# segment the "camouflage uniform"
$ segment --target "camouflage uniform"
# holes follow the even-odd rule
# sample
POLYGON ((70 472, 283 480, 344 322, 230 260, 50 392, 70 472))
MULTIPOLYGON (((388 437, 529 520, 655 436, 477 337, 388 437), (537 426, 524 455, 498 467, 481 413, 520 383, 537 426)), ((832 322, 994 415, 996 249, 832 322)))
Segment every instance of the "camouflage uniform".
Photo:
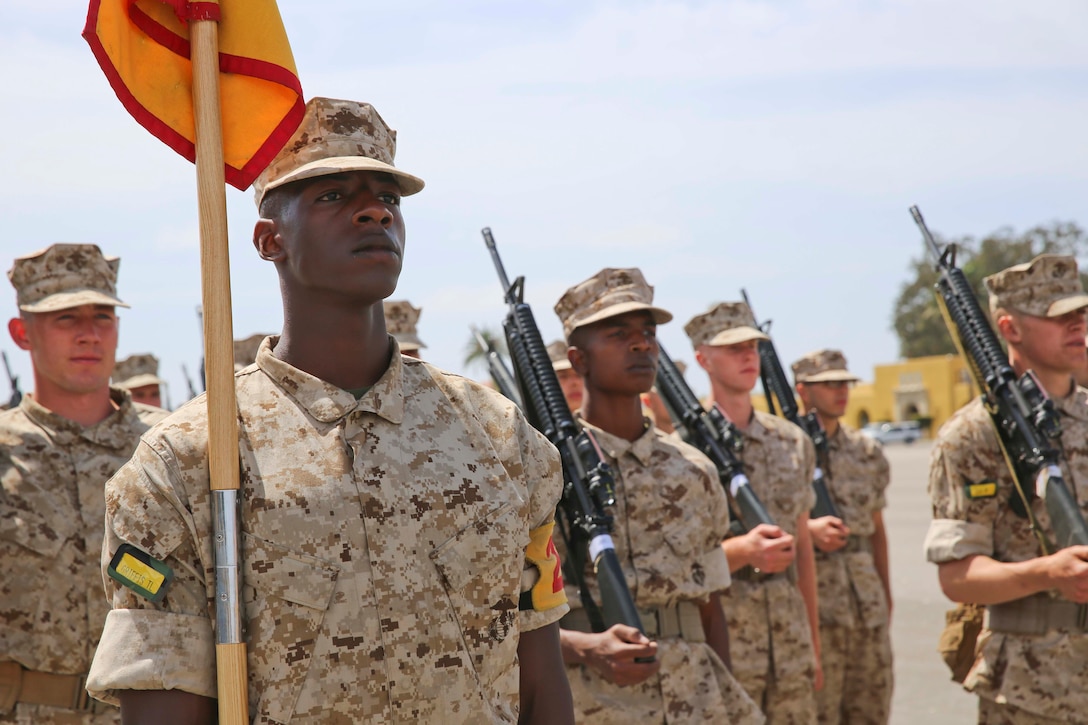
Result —
MULTIPOLYGON (((986 626, 979 638, 975 663, 964 681, 964 688, 980 696, 979 722, 984 725, 1088 722, 1088 693, 1083 684, 1088 674, 1088 633, 1075 621, 1077 608, 1053 590, 988 608, 986 626), (1008 627, 1010 619, 1020 620, 1008 627)), ((931 460, 929 488, 934 514, 925 542, 927 560, 939 564, 981 554, 1000 562, 1021 562, 1044 555, 1027 519, 1020 517, 1009 506, 1016 493, 989 416, 978 398, 956 413, 940 430, 931 460)), ((986 279, 992 309, 1015 310, 1038 316, 1056 316, 1088 305, 1073 258, 1045 255, 986 279)), ((1088 390, 1077 388, 1067 397, 1053 400, 1061 419, 1062 474, 1080 505, 1081 515, 1088 517, 1088 390)), ((1041 533, 1052 542, 1054 537, 1043 498, 1034 498, 1031 509, 1041 533)))
MULTIPOLYGON (((825 686, 816 693, 820 723, 888 723, 893 680, 888 604, 884 586, 875 564, 872 537, 877 532, 872 516, 886 506, 885 491, 890 481, 890 467, 879 443, 840 422, 834 434, 829 436, 825 475, 827 486, 838 513, 851 532, 845 547, 834 552, 815 551, 820 622, 821 660, 825 686)), ((840 350, 823 349, 807 354, 791 365, 795 381, 803 385, 826 383, 852 383, 859 379, 848 371, 845 357, 840 350)))
MULTIPOLYGON (((0 706, 0 722, 24 725, 104 725, 120 722, 117 709, 87 701, 81 679, 87 673, 108 610, 99 565, 105 510, 103 488, 108 478, 129 459, 142 433, 167 414, 163 410, 132 403, 127 392, 114 388, 109 395, 117 410, 96 425, 83 426, 46 409, 30 394, 24 395, 18 407, 0 413, 0 618, 0 701, 21 700, 9 711, 0 706), (81 705, 80 709, 25 703, 43 692, 81 705), (13 687, 21 679, 21 693, 13 687)), ((55 245, 47 251, 17 260, 10 276, 19 293, 19 307, 25 311, 54 311, 85 304, 123 305, 114 295, 118 259, 104 257, 95 245, 55 245)))
POLYGON ((893 680, 888 604, 884 587, 874 563, 871 538, 875 531, 873 513, 885 508, 885 491, 890 481, 889 465, 877 441, 841 424, 829 440, 829 489, 835 505, 850 534, 846 547, 836 552, 816 551, 822 665, 825 686, 816 694, 821 723, 887 723, 889 719, 893 680))
MULTIPOLYGON (((558 574, 537 582, 526 555, 530 537, 551 522, 560 487, 558 454, 505 398, 470 381, 394 353, 385 375, 359 399, 273 357, 274 336, 261 345, 256 364, 237 374, 242 476, 243 600, 247 634, 250 708, 259 723, 517 722, 519 678, 517 649, 520 633, 557 621, 567 610, 558 574), (519 595, 540 583, 557 596, 543 605, 533 604, 519 614, 519 595)), ((178 690, 216 697, 213 638, 214 571, 206 451, 206 410, 203 396, 183 407, 144 441, 133 458, 107 485, 107 539, 103 559, 127 541, 172 566, 176 578, 158 606, 110 580, 106 584, 114 601, 87 686, 96 697, 114 699, 118 689, 178 690)))
MULTIPOLYGON (((659 672, 641 683, 622 687, 611 683, 588 665, 576 664, 567 667, 578 722, 602 725, 657 722, 672 725, 713 722, 760 723, 763 717, 707 642, 699 608, 713 594, 725 590, 730 584, 729 566, 720 545, 729 521, 728 503, 713 464, 695 448, 666 437, 645 419, 643 435, 631 442, 581 420, 582 427, 592 433, 614 474, 615 488, 613 539, 620 564, 648 636, 658 643, 659 672)), ((578 328, 628 312, 645 310, 658 325, 673 319, 668 311, 652 306, 653 292, 639 269, 606 269, 567 291, 554 307, 568 337, 578 328)), ((575 609, 561 623, 566 630, 592 631, 574 582, 568 582, 568 598, 575 609)), ((554 368, 569 367, 566 342, 556 341, 549 348, 554 368)), ((583 573, 589 592, 598 592, 593 563, 588 560, 583 573)))
MULTIPOLYGON (((114 388, 110 396, 119 407, 108 419, 87 428, 47 410, 27 394, 18 407, 0 414, 0 532, 0 605, 6 624, 0 631, 0 653, 28 669, 58 674, 84 675, 88 670, 109 606, 103 594, 99 556, 105 512, 103 485, 130 457, 142 433, 167 414, 160 409, 131 403, 127 393, 114 388)), ((0 722, 39 723, 111 723, 120 721, 115 709, 96 717, 41 705, 18 704, 15 719, 0 715, 0 722)))
MULTIPOLYGON (((1025 561, 1042 555, 1038 541, 1030 529, 1028 519, 1017 516, 1009 506, 1010 497, 1016 494, 988 415, 978 399, 958 411, 941 429, 932 455, 929 486, 934 518, 926 539, 927 559, 937 564, 979 554, 1004 562, 1025 561), (993 496, 969 498, 966 484, 996 482, 996 490, 993 496)), ((963 686, 986 700, 997 700, 1058 722, 1084 722, 1088 707, 1088 693, 1081 683, 1088 673, 1088 635, 1074 628, 1065 627, 1037 634, 983 631, 977 660, 963 686)), ((1083 515, 1088 516, 1088 390, 1079 387, 1070 397, 1054 401, 1061 415, 1062 472, 1079 503, 1083 515)), ((1031 511, 1048 539, 1054 540, 1043 498, 1035 498, 1031 511)), ((1051 594, 1039 594, 1032 598, 1051 598, 1051 594)))
MULTIPOLYGON (((735 573, 732 587, 723 602, 729 625, 734 673, 752 699, 761 704, 769 723, 816 723, 813 681, 815 666, 811 633, 803 599, 796 585, 796 567, 794 563, 784 572, 768 576, 746 567, 735 573)), ((816 503, 810 483, 813 475, 815 454, 811 441, 798 427, 780 418, 756 411, 744 437, 744 448, 741 456, 753 489, 777 525, 789 534, 796 536, 796 520, 816 503)))
MULTIPOLYGON (((672 724, 713 722, 760 723, 762 715, 705 640, 697 604, 730 586, 730 574, 720 543, 728 526, 728 504, 712 463, 694 448, 666 436, 647 421, 647 430, 633 443, 582 422, 595 435, 615 475, 614 542, 630 590, 647 626, 647 634, 658 642, 659 673, 639 684, 622 687, 610 683, 587 665, 568 665, 567 671, 576 708, 577 722, 603 725, 658 722, 672 724), (680 632, 668 637, 656 634, 660 617, 655 611, 682 612, 680 632)), ((567 597, 575 609, 561 624, 568 628, 589 630, 576 588, 568 582, 567 597)), ((597 591, 592 562, 587 562, 585 575, 590 591, 597 591)))
MULTIPOLYGON (((769 576, 746 566, 735 573, 728 595, 722 599, 729 627, 733 672, 771 724, 816 724, 816 707, 813 682, 815 666, 811 631, 803 597, 796 584, 796 563, 783 572, 769 576)), ((795 537, 797 519, 815 505, 815 495, 811 487, 816 454, 811 440, 798 426, 775 416, 755 411, 744 436, 741 457, 752 488, 777 526, 795 537)), ((695 349, 703 345, 719 346, 769 338, 757 328, 752 312, 745 302, 719 303, 705 313, 693 317, 684 327, 695 349)))

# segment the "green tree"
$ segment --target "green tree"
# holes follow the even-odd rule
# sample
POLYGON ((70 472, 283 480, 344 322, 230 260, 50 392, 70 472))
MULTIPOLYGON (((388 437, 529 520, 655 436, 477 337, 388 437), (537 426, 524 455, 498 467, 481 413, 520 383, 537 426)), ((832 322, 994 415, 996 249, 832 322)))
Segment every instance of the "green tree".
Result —
MULTIPOLYGON (((1047 226, 1037 226, 1018 235, 1009 227, 1002 228, 977 241, 971 236, 951 240, 957 247, 956 261, 973 287, 984 310, 988 310, 988 298, 983 281, 985 277, 1044 253, 1082 255, 1088 248, 1088 238, 1080 227, 1072 222, 1055 222, 1047 226)), ((923 249, 923 255, 910 261, 910 277, 902 286, 893 311, 893 327, 899 339, 901 357, 908 358, 957 352, 938 308, 934 287, 939 277, 928 249, 923 249)), ((934 235, 942 246, 948 241, 934 235)), ((1082 273, 1082 280, 1088 282, 1088 275, 1082 273)))
POLYGON ((466 368, 488 370, 487 349, 478 339, 481 338, 505 357, 507 353, 507 349, 505 335, 501 330, 497 332, 491 329, 472 327, 471 335, 465 346, 463 362, 466 368))

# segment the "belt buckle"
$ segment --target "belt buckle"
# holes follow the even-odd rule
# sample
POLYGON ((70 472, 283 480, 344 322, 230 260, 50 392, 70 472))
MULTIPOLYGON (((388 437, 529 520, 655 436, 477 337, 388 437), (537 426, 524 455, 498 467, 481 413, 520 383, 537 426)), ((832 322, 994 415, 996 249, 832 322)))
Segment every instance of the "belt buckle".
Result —
POLYGON ((655 608, 654 610, 642 609, 638 609, 639 619, 645 634, 649 639, 657 639, 661 630, 662 624, 659 610, 655 608))

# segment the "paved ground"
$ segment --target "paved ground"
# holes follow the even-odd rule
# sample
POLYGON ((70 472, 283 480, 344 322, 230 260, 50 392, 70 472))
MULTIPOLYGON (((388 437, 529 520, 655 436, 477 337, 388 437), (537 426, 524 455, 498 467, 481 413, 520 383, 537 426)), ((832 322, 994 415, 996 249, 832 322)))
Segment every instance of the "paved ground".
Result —
POLYGON ((951 605, 941 592, 937 583, 936 567, 924 560, 922 545, 930 518, 930 506, 926 488, 930 442, 919 442, 911 445, 889 444, 885 450, 891 465, 892 478, 885 517, 889 538, 894 606, 892 635, 895 658, 895 688, 891 725, 939 725, 976 722, 976 699, 950 680, 948 670, 936 652, 936 641, 944 623, 944 613, 951 605))

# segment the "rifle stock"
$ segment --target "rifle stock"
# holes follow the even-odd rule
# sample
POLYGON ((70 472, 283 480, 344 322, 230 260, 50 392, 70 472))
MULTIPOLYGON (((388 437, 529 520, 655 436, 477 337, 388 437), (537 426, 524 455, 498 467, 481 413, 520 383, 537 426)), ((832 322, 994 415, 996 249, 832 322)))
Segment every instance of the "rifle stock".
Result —
MULTIPOLYGON (((826 516, 841 517, 834 504, 828 488, 825 472, 829 458, 829 446, 826 433, 814 411, 804 416, 800 414, 796 399, 769 333, 771 324, 769 320, 759 324, 759 328, 769 339, 758 341, 758 353, 760 360, 760 374, 768 407, 770 413, 779 415, 802 429, 812 440, 816 453, 816 463, 812 485, 816 498, 816 503, 810 514, 811 519, 826 516)), ((747 293, 743 289, 741 293, 745 303, 752 309, 747 293)))
POLYGON ((1053 404, 1030 369, 1018 378, 963 272, 955 263, 956 245, 948 245, 941 251, 916 206, 911 206, 910 212, 935 260, 939 278, 936 285, 937 299, 947 326, 981 393, 1017 492, 1010 504, 1018 514, 1030 520, 1045 553, 1053 549, 1031 515, 1031 502, 1037 495, 1042 496, 1055 535, 1057 548, 1088 544, 1088 528, 1076 500, 1064 479, 1060 468, 1061 454, 1051 442, 1061 436, 1060 422, 1053 404))
POLYGON ((504 322, 504 329, 517 383, 524 403, 523 409, 530 423, 547 437, 560 453, 564 478, 564 489, 557 511, 557 527, 566 544, 568 559, 564 570, 578 586, 581 599, 594 630, 600 632, 616 624, 624 624, 645 632, 611 538, 612 520, 605 508, 614 505, 612 472, 591 434, 579 428, 567 404, 530 307, 523 299, 524 276, 510 284, 489 227, 481 231, 496 268, 509 310, 504 322), (599 603, 594 600, 583 577, 587 562, 592 562, 596 573, 599 603))
POLYGON ((741 435, 716 406, 707 412, 701 405, 672 359, 659 343, 658 370, 656 380, 657 389, 681 437, 706 455, 714 463, 733 510, 735 524, 739 524, 742 533, 761 524, 776 525, 751 486, 738 456, 742 443, 741 435))

